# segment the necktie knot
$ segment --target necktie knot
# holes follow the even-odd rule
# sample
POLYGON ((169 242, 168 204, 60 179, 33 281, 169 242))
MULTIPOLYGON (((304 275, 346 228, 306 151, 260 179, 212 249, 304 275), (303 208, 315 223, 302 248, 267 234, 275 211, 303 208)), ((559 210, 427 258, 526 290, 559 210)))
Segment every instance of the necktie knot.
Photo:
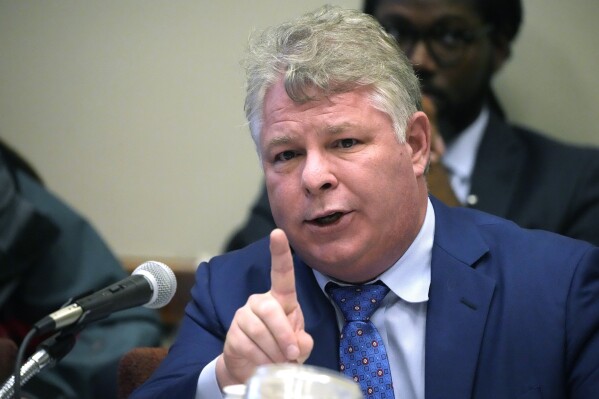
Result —
POLYGON ((326 285, 325 289, 339 308, 347 321, 368 321, 389 291, 389 288, 378 280, 376 283, 367 285, 343 286, 330 282, 326 285))

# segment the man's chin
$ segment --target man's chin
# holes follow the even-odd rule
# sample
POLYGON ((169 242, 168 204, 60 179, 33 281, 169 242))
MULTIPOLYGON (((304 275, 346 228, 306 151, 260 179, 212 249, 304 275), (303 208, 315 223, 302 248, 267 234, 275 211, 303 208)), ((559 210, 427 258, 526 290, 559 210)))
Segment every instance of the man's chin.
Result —
POLYGON ((334 243, 318 243, 314 242, 296 247, 297 252, 304 261, 317 270, 323 269, 330 270, 336 269, 350 261, 346 251, 341 250, 338 244, 334 243))

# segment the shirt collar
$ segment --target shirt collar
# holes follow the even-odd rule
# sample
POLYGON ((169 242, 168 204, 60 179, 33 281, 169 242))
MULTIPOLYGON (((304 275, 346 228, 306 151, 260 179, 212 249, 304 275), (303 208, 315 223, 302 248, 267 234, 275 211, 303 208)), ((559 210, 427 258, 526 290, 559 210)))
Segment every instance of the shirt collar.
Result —
MULTIPOLYGON (((428 296, 431 278, 431 264, 432 250, 435 226, 435 217, 433 207, 429 199, 427 203, 427 208, 424 222, 418 234, 410 246, 400 259, 391 267, 381 275, 375 279, 383 282, 389 287, 392 292, 406 302, 414 303, 425 302, 428 300, 428 296)), ((329 281, 339 282, 313 269, 314 274, 320 287, 326 295, 324 288, 329 281)))
POLYGON ((488 123, 490 112, 488 107, 484 106, 479 115, 462 133, 460 133, 452 143, 448 144, 442 159, 443 164, 450 170, 452 174, 458 176, 462 179, 470 179, 476 159, 476 155, 485 129, 488 123))

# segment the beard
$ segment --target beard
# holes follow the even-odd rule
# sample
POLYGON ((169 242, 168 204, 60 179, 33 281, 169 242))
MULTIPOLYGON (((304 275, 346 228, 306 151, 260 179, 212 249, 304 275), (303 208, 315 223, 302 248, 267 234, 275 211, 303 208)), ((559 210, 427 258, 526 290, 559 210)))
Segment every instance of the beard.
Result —
POLYGON ((436 108, 436 119, 438 129, 445 143, 450 143, 477 118, 481 111, 483 106, 487 101, 490 91, 489 85, 484 85, 470 96, 466 98, 451 98, 446 91, 441 90, 430 84, 428 84, 424 81, 422 87, 422 93, 430 97, 434 103, 436 108))

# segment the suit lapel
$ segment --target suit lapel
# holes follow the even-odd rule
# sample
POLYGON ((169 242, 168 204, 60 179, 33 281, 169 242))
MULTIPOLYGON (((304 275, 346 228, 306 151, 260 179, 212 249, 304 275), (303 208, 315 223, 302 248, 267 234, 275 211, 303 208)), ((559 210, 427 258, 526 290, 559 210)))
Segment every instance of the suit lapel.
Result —
POLYGON ((478 201, 473 207, 480 210, 503 217, 508 217, 509 207, 515 193, 521 174, 513 172, 523 170, 526 156, 519 139, 511 128, 495 114, 491 113, 488 125, 478 151, 472 177, 471 194, 476 195, 478 201))
POLYGON ((313 365, 323 367, 337 371, 339 366, 338 342, 339 334, 336 315, 333 307, 318 285, 311 268, 306 265, 296 256, 295 261, 296 283, 298 299, 300 303, 304 317, 305 329, 314 339, 314 347, 307 363, 313 365))
POLYGON ((436 217, 434 246, 432 256, 431 283, 427 315, 425 367, 425 386, 426 398, 467 398, 471 396, 476 372, 476 368, 486 320, 495 285, 493 280, 477 272, 475 268, 489 249, 478 233, 475 226, 463 221, 459 214, 461 210, 451 210, 432 198, 436 217))

